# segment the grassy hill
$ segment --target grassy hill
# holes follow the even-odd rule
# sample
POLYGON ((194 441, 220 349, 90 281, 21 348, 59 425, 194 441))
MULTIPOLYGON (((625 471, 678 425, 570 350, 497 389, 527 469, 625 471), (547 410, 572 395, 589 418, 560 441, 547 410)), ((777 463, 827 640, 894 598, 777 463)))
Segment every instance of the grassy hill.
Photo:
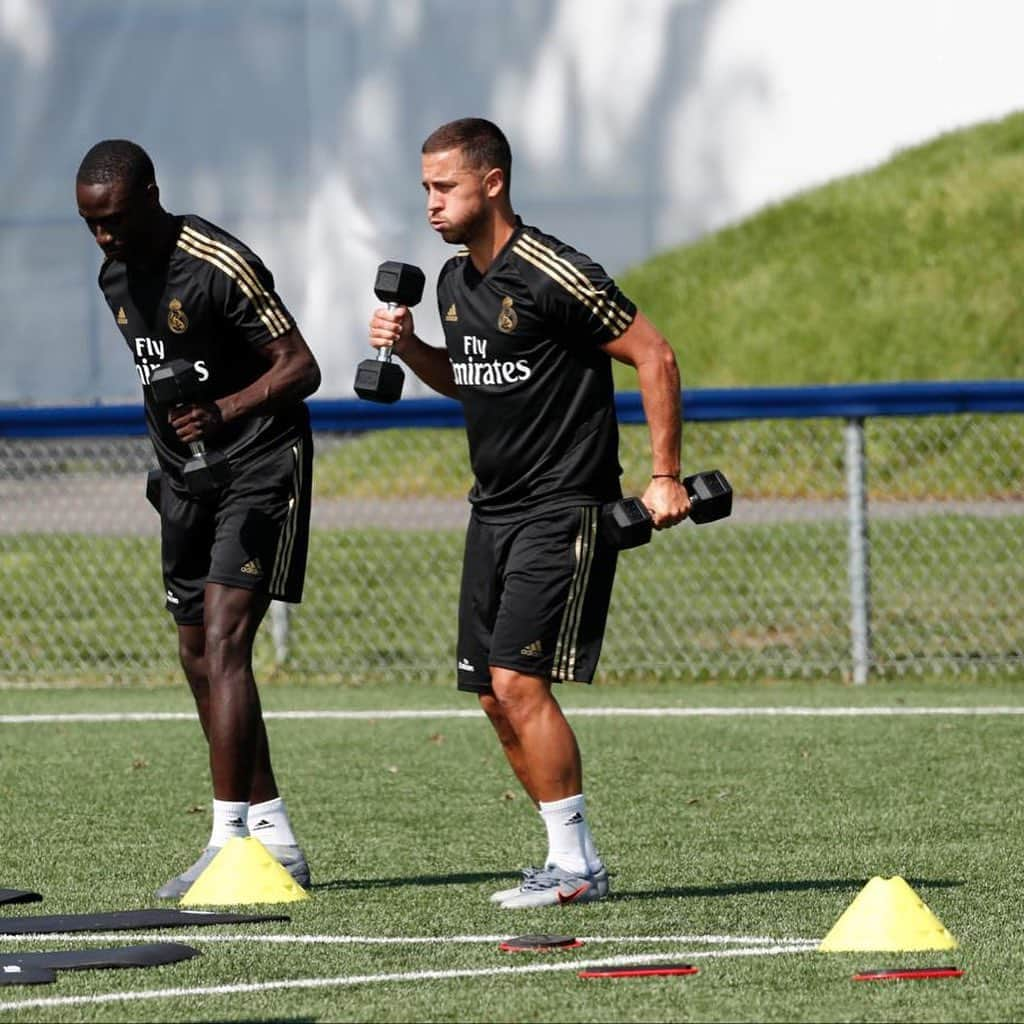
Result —
MULTIPOLYGON (((674 344, 680 357, 686 387, 774 385, 894 380, 1009 378, 1024 376, 1024 113, 950 134, 900 154, 874 170, 834 182, 771 207, 737 225, 688 246, 664 253, 619 277, 621 285, 674 344)), ((635 378, 628 371, 619 378, 620 387, 635 387, 635 378)))

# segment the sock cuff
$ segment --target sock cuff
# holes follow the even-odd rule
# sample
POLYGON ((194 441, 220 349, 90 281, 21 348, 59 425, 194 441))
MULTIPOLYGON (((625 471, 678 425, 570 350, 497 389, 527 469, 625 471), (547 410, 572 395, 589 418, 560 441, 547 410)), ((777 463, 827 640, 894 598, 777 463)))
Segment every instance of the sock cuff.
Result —
POLYGON ((581 793, 558 801, 544 802, 539 802, 539 809, 542 814, 549 812, 578 811, 583 813, 585 809, 585 802, 584 795, 581 793))
POLYGON ((249 805, 249 814, 266 814, 285 810, 284 802, 282 797, 278 796, 270 800, 258 803, 253 803, 249 805))
POLYGON ((215 814, 221 813, 227 816, 234 816, 241 817, 243 821, 246 819, 250 808, 248 801, 222 801, 214 798, 213 803, 213 810, 215 814))

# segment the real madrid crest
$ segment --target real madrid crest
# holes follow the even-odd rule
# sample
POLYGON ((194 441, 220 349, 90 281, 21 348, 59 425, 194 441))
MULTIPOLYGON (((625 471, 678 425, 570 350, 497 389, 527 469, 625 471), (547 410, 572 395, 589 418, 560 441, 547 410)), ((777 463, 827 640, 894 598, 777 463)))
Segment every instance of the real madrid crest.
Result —
POLYGON ((518 322, 518 317, 516 312, 513 307, 513 299, 506 295, 502 300, 502 307, 497 320, 497 325, 500 330, 505 333, 510 333, 515 330, 518 322))
POLYGON ((178 334, 184 333, 188 328, 189 322, 187 316, 182 310, 182 303, 176 297, 169 302, 167 321, 169 327, 172 332, 178 334))

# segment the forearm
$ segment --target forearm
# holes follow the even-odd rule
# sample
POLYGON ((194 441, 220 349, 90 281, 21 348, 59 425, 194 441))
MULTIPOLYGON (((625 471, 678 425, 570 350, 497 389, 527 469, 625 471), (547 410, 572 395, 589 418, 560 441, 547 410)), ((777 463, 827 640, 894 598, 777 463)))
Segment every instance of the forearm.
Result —
POLYGON ((396 352, 402 360, 419 379, 432 389, 448 397, 458 397, 452 366, 446 349, 428 345, 415 335, 411 335, 403 345, 400 353, 396 352))
POLYGON ((664 474, 679 475, 681 468, 681 412, 680 379, 677 365, 671 349, 666 345, 664 350, 638 362, 636 367, 644 410, 650 433, 652 464, 651 474, 664 474))
POLYGON ((225 423, 248 417, 270 414, 281 408, 296 404, 315 392, 320 387, 321 375, 317 362, 297 331, 282 338, 268 346, 269 364, 265 372, 250 384, 236 392, 217 399, 216 404, 225 423))

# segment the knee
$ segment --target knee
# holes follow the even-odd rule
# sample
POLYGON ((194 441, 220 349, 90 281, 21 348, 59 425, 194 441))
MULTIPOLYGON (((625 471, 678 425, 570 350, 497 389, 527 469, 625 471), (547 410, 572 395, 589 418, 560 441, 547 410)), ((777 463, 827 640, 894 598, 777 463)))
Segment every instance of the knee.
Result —
POLYGON ((193 688, 205 682, 207 676, 205 652, 205 645, 192 637, 185 637, 179 636, 178 653, 180 662, 187 680, 193 688))
POLYGON ((541 677, 531 676, 505 669, 492 669, 492 684, 493 698, 502 719, 511 724, 514 728, 537 714, 554 699, 550 692, 550 684, 541 677))
POLYGON ((245 666, 249 664, 250 651, 249 634, 243 625, 224 621, 219 619, 214 619, 207 623, 205 630, 205 659, 211 670, 216 671, 245 666))

